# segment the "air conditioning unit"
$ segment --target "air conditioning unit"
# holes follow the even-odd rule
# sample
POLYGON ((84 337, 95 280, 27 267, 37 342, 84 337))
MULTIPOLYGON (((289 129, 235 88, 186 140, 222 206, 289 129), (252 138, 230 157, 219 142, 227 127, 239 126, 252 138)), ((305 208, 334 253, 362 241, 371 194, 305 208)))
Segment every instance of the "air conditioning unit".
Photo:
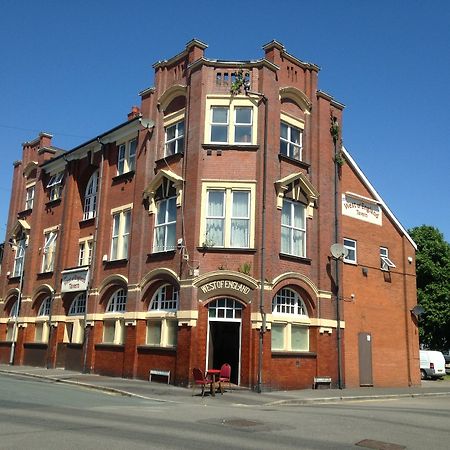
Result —
POLYGON ((9 278, 11 274, 11 272, 9 271, 7 272, 6 273, 6 277, 8 277, 9 278))
POLYGON ((108 260, 108 255, 106 254, 104 254, 102 260, 103 262, 107 262, 108 260))

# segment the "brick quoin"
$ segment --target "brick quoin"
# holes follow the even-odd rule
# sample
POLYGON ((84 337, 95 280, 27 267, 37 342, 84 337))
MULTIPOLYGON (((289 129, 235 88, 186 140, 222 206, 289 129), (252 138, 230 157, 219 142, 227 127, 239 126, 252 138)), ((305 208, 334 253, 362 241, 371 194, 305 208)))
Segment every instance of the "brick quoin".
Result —
MULTIPOLYGON (((14 163, 6 242, 0 277, 0 362, 9 363, 14 305, 20 302, 14 363, 58 367, 120 377, 148 379, 150 370, 171 371, 170 383, 186 387, 192 382, 192 368, 219 368, 223 363, 232 362, 232 382, 253 389, 311 389, 317 376, 331 377, 333 387, 386 386, 410 386, 420 384, 417 322, 410 312, 416 303, 415 245, 341 143, 344 105, 318 87, 319 68, 288 53, 282 44, 274 40, 263 47, 262 59, 250 61, 209 60, 204 53, 208 45, 194 39, 176 56, 154 64, 155 85, 139 92, 141 103, 124 116, 124 122, 67 151, 54 147, 51 134, 42 133, 22 147, 22 159, 14 163), (207 189, 226 194, 226 233, 237 233, 244 222, 253 241, 242 247, 229 241, 222 246, 205 234, 208 209, 207 189), (286 205, 295 205, 295 211, 304 211, 305 249, 282 253, 282 222, 291 212, 286 205), (329 248, 345 238, 357 241, 357 261, 334 260, 329 248), (42 268, 48 251, 44 241, 49 232, 57 233, 50 271, 42 268), (231 201, 250 185, 254 189, 246 213, 231 201), (380 247, 387 247, 394 266, 387 271, 381 268, 380 247), (61 172, 60 197, 50 198, 52 180, 61 172), (223 142, 211 142, 211 130, 225 130, 229 133, 223 142), (155 246, 158 228, 168 235, 161 252, 155 246), (340 125, 336 148, 330 130, 332 116, 340 125), (26 242, 22 274, 17 268, 20 243, 26 242), (344 163, 339 169, 335 191, 335 151, 339 151, 344 163), (227 122, 212 121, 214 107, 227 114, 227 122), (52 298, 50 314, 38 317, 47 297, 52 298), (97 173, 95 204, 86 201, 97 173), (35 188, 32 209, 25 205, 26 191, 35 188), (233 95, 230 88, 241 75, 247 80, 233 95), (279 293, 285 294, 286 309, 273 303, 279 293), (295 133, 302 133, 301 155, 293 152, 299 146, 295 133), (379 219, 371 221, 366 212, 370 206, 379 219), (292 152, 283 153, 281 143, 287 141, 292 152), (163 214, 169 202, 175 202, 170 215, 163 214), (236 142, 240 132, 249 137, 246 142, 236 142), (178 143, 177 151, 171 155, 171 139, 178 143), (355 201, 350 213, 343 201, 355 201), (336 263, 341 276, 336 280, 336 263), (167 305, 171 298, 176 308, 167 305)), ((296 237, 303 234, 295 221, 296 237)), ((207 223, 217 223, 221 213, 207 223)))

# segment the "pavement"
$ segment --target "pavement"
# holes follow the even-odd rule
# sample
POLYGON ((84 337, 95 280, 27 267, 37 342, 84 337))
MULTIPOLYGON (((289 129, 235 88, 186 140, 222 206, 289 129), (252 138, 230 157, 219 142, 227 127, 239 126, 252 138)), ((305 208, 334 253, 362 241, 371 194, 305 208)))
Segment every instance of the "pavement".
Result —
POLYGON ((15 366, 0 363, 0 373, 8 375, 30 377, 48 382, 70 384, 89 389, 94 389, 110 393, 155 401, 175 403, 197 402, 224 402, 231 405, 250 406, 288 406, 353 401, 382 400, 409 397, 440 396, 450 396, 450 380, 424 380, 419 387, 377 388, 370 387, 346 389, 311 389, 280 391, 266 391, 259 393, 244 388, 233 386, 226 388, 222 396, 219 391, 214 398, 207 390, 202 400, 200 388, 196 388, 194 397, 191 389, 169 385, 164 383, 133 379, 120 378, 88 374, 57 368, 46 369, 41 367, 15 366))

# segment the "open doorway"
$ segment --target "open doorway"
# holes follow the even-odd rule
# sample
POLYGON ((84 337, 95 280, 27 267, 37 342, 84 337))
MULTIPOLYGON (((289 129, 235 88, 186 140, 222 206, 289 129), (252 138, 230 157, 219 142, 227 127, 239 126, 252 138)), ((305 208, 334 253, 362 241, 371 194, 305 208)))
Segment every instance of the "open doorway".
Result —
POLYGON ((238 385, 240 376, 240 354, 241 332, 241 322, 242 304, 233 299, 223 298, 212 302, 208 305, 209 311, 209 318, 208 341, 207 356, 208 368, 220 368, 222 364, 227 363, 231 365, 231 382, 238 385))

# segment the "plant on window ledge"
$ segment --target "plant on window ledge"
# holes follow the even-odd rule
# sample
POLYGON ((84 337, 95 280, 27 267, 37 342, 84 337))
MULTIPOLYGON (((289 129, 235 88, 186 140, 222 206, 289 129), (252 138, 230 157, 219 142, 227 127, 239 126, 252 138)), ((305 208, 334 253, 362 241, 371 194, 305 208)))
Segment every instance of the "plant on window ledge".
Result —
POLYGON ((214 242, 213 240, 206 237, 205 238, 205 239, 203 243, 202 242, 202 247, 204 250, 209 248, 214 247, 214 242))
POLYGON ((236 95, 241 93, 241 90, 243 86, 245 90, 245 81, 244 74, 242 69, 238 69, 240 70, 236 73, 235 79, 231 84, 230 88, 230 92, 232 95, 236 95))
POLYGON ((238 271, 241 273, 248 275, 250 275, 251 267, 251 263, 246 262, 244 263, 238 267, 238 271))

